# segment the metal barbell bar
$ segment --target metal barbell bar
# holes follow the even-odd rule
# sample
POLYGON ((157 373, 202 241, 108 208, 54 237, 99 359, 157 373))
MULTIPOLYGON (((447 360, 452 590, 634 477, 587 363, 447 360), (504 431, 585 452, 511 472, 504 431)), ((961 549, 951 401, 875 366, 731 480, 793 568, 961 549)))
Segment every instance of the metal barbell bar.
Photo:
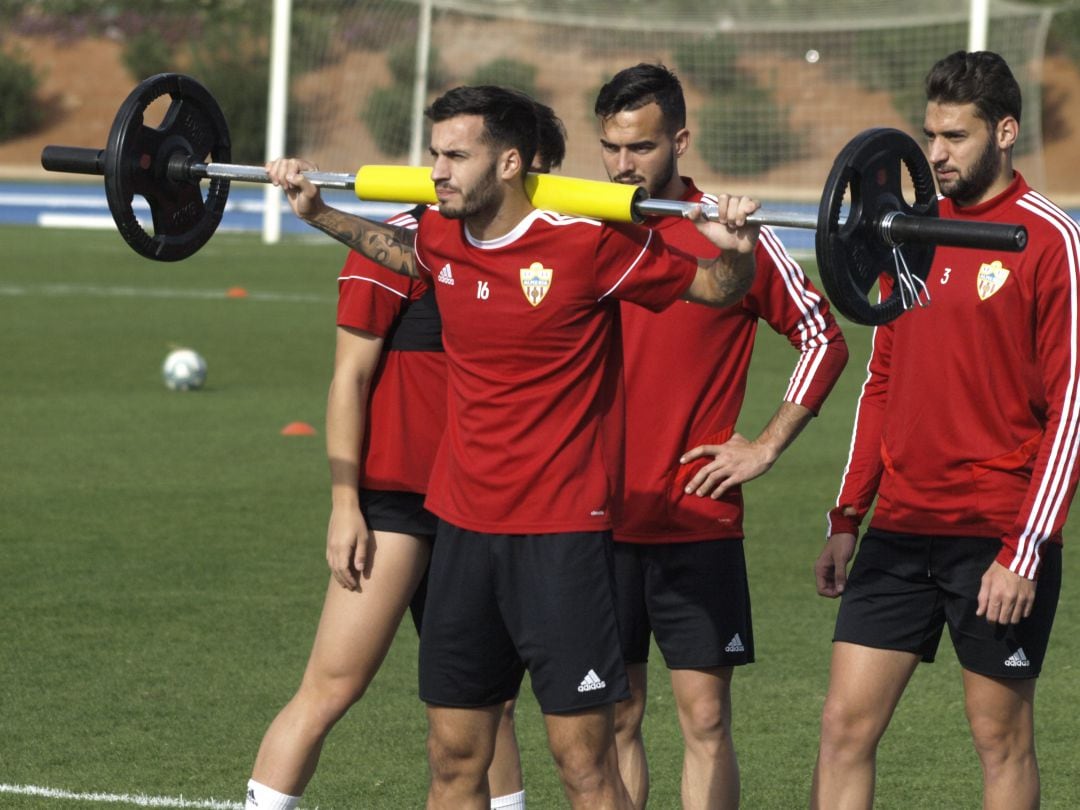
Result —
MULTIPOLYGON (((1023 226, 997 223, 974 223, 953 221, 890 210, 874 224, 882 241, 893 246, 911 242, 940 244, 963 247, 985 247, 1008 251, 1024 250, 1028 234, 1023 226)), ((541 186, 552 186, 543 190, 560 212, 612 218, 600 202, 591 211, 567 210, 556 203, 571 186, 598 199, 607 198, 629 207, 617 209, 617 220, 639 222, 648 217, 685 216, 694 204, 686 201, 650 198, 640 189, 581 179, 542 175, 536 178, 541 186)), ((194 162, 180 153, 170 157, 165 174, 173 182, 187 183, 210 179, 267 184, 271 181, 264 167, 243 164, 194 162)), ((50 171, 103 175, 104 150, 76 147, 46 146, 42 154, 42 165, 50 171)), ((398 174, 387 178, 390 192, 380 190, 376 196, 382 201, 410 203, 437 202, 433 190, 428 198, 416 200, 417 194, 400 194, 400 188, 427 184, 427 170, 414 167, 366 167, 398 174), (423 171, 422 179, 414 176, 423 171)), ((317 171, 304 172, 304 176, 316 187, 335 190, 354 191, 359 198, 374 201, 373 197, 364 193, 362 168, 358 174, 317 171)), ((801 213, 760 209, 746 219, 748 223, 756 225, 817 230, 820 220, 801 213)), ((720 212, 715 204, 701 203, 703 217, 717 221, 720 212)), ((841 228, 847 223, 847 217, 841 216, 838 223, 841 228)))
MULTIPOLYGON (((920 147, 909 135, 894 129, 878 128, 859 133, 837 156, 825 185, 817 217, 760 210, 749 217, 750 223, 815 230, 817 262, 824 289, 838 310, 855 322, 874 325, 889 321, 911 306, 911 296, 901 289, 923 283, 929 273, 936 244, 1000 251, 1019 251, 1027 245, 1026 229, 1017 225, 939 219, 932 171, 920 147), (898 280, 890 297, 873 304, 869 300, 882 274, 898 280), (905 179, 914 187, 914 201, 905 199, 905 179)), ((230 163, 231 147, 226 121, 216 101, 198 81, 180 74, 159 74, 140 83, 119 107, 105 149, 47 146, 42 152, 42 166, 53 171, 103 175, 108 205, 121 235, 140 255, 171 262, 192 255, 212 236, 222 217, 231 181, 269 183, 264 168, 230 163), (152 102, 167 94, 173 99, 160 125, 151 128, 143 123, 143 113, 152 102), (153 236, 145 230, 130 205, 135 194, 148 200, 153 218, 153 236), (205 192, 199 183, 210 180, 205 192)), ((525 187, 534 205, 567 214, 622 221, 640 221, 649 216, 685 216, 691 202, 652 199, 639 187, 531 173, 525 187)), ((438 202, 428 170, 415 167, 364 166, 355 175, 326 172, 304 172, 317 187, 353 190, 363 200, 411 203, 438 202)), ((705 203, 702 210, 707 218, 718 219, 717 206, 705 203)))

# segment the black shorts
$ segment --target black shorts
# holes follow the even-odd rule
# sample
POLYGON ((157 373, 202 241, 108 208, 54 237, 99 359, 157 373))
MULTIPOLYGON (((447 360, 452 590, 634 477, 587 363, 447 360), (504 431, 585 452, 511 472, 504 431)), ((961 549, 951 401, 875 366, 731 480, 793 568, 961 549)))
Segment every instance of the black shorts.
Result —
POLYGON ((360 507, 369 530, 399 533, 423 537, 434 537, 437 526, 437 518, 424 507, 425 494, 403 491, 361 489, 359 493, 360 507))
POLYGON ((982 577, 1002 548, 998 538, 896 534, 871 528, 864 536, 852 566, 838 612, 834 641, 915 653, 926 662, 933 662, 945 623, 949 630, 960 664, 969 671, 995 678, 1035 678, 1041 671, 1056 610, 1061 582, 1061 546, 1047 542, 1041 548, 1042 560, 1032 615, 1015 625, 993 624, 975 614, 982 577))
POLYGON ((429 704, 456 707, 479 707, 499 704, 515 696, 527 668, 540 707, 545 714, 569 713, 629 698, 628 683, 621 655, 613 592, 611 535, 607 532, 518 535, 497 535, 467 531, 441 521, 429 571, 428 594, 420 644, 420 697, 429 704))
MULTIPOLYGON (((360 507, 369 530, 398 533, 433 540, 436 530, 438 519, 424 507, 425 494, 404 491, 361 489, 359 493, 360 507)), ((418 634, 422 625, 427 576, 426 572, 410 602, 410 612, 418 634)))
POLYGON ((648 659, 651 631, 669 669, 702 669, 743 665, 755 661, 749 589, 742 539, 717 540, 663 544, 615 543, 616 594, 624 660, 628 663, 645 663, 648 659))

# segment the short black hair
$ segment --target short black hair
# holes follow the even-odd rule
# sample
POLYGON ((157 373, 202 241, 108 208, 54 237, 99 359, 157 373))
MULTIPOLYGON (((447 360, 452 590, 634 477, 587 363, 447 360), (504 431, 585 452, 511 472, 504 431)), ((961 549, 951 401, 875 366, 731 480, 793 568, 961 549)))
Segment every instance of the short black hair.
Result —
POLYGON ((635 110, 654 102, 659 106, 669 133, 673 133, 686 126, 686 104, 681 84, 675 73, 661 64, 641 63, 617 72, 600 90, 595 103, 594 113, 602 119, 606 119, 619 112, 635 110))
POLYGON ((425 116, 434 123, 465 115, 477 115, 483 118, 485 140, 497 148, 517 148, 523 163, 523 174, 528 171, 538 147, 539 116, 535 102, 525 94, 510 89, 492 85, 460 86, 448 91, 435 100, 425 111, 425 116))
POLYGON ((537 101, 534 103, 537 115, 538 137, 538 145, 535 159, 540 160, 541 170, 545 172, 560 167, 565 157, 566 149, 566 130, 564 124, 551 107, 537 101))
POLYGON ((1020 122, 1022 105, 1020 87, 1004 59, 996 53, 987 51, 971 52, 959 50, 940 60, 932 67, 925 80, 926 101, 951 104, 974 103, 978 116, 993 127, 1003 119, 1010 116, 1020 122))

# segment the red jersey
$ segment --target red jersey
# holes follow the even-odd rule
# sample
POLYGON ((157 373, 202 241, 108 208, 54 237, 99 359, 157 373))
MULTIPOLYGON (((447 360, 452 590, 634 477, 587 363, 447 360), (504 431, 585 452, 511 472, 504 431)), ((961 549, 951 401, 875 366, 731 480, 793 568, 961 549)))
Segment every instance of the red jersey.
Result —
MULTIPOLYGON (((445 424, 446 400, 446 364, 441 345, 439 315, 431 292, 423 283, 391 271, 351 251, 339 278, 338 325, 359 329, 384 339, 383 349, 371 386, 360 464, 360 488, 426 493, 431 467, 445 424)), ((389 219, 388 224, 417 227, 413 210, 389 219)))
MULTIPOLYGON (((684 494, 684 486, 709 459, 682 466, 677 459, 698 444, 721 444, 732 435, 745 395, 747 375, 759 320, 786 337, 799 354, 784 399, 817 413, 843 369, 848 353, 842 334, 826 302, 772 232, 765 227, 757 244, 755 280, 741 303, 720 309, 683 301, 658 314, 626 302, 621 306, 627 401, 626 461, 624 471, 624 500, 615 525, 615 540, 645 543, 666 543, 742 537, 743 502, 740 487, 732 488, 719 500, 684 494)), ((720 253, 688 220, 661 217, 652 223, 669 244, 706 259, 720 253)), ((687 187, 684 201, 716 201, 699 191, 689 178, 682 178, 687 187)))
POLYGON ((645 228, 612 225, 534 209, 505 237, 483 242, 470 237, 463 222, 428 213, 421 222, 414 249, 419 267, 436 289, 449 370, 449 410, 447 427, 433 470, 426 506, 444 519, 471 531, 514 534, 609 530, 622 432, 620 343, 618 333, 618 299, 632 300, 655 311, 669 305, 689 288, 698 264, 692 256, 666 248, 661 236, 645 228))
POLYGON ((1001 537, 998 562, 1026 578, 1036 578, 1043 542, 1061 542, 1061 532, 1077 482, 1077 449, 1080 426, 1078 335, 1080 228, 1068 215, 1036 192, 1017 174, 1006 191, 981 205, 958 210, 948 198, 940 201, 943 218, 1017 223, 1026 225, 1030 239, 1024 253, 999 253, 993 250, 938 247, 927 283, 931 302, 875 330, 868 375, 859 401, 852 446, 837 505, 830 515, 830 534, 855 530, 877 494, 872 526, 896 532, 1001 537), (857 512, 854 519, 841 514, 849 505, 857 512))

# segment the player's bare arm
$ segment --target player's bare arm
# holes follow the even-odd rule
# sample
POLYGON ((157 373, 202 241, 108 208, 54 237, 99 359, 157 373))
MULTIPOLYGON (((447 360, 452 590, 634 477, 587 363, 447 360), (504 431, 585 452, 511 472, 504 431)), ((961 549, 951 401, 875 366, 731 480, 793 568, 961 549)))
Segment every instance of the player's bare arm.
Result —
POLYGON ((804 406, 784 401, 779 407, 759 436, 752 441, 737 433, 722 445, 700 445, 690 450, 680 458, 680 463, 685 464, 710 455, 713 459, 698 471, 685 487, 685 493, 718 499, 732 487, 758 477, 768 471, 783 452, 794 440, 813 417, 813 412, 804 406))
POLYGON ((723 251, 719 257, 711 262, 699 261, 698 272, 684 296, 688 300, 711 306, 720 307, 733 305, 746 295, 753 283, 756 264, 754 253, 761 227, 746 223, 746 218, 761 206, 757 201, 745 196, 719 195, 717 206, 719 217, 716 221, 703 219, 700 206, 692 206, 687 216, 712 243, 723 251))
POLYGON ((269 163, 265 167, 271 183, 282 188, 295 214, 309 224, 368 258, 397 273, 415 278, 418 274, 413 253, 415 234, 411 229, 377 222, 332 208, 325 203, 318 188, 304 177, 304 171, 317 171, 317 167, 308 161, 294 158, 280 158, 269 163))
POLYGON ((310 224, 366 257, 396 273, 414 278, 418 277, 413 250, 415 239, 415 230, 399 226, 392 226, 372 221, 327 207, 324 213, 315 218, 307 220, 310 224))

